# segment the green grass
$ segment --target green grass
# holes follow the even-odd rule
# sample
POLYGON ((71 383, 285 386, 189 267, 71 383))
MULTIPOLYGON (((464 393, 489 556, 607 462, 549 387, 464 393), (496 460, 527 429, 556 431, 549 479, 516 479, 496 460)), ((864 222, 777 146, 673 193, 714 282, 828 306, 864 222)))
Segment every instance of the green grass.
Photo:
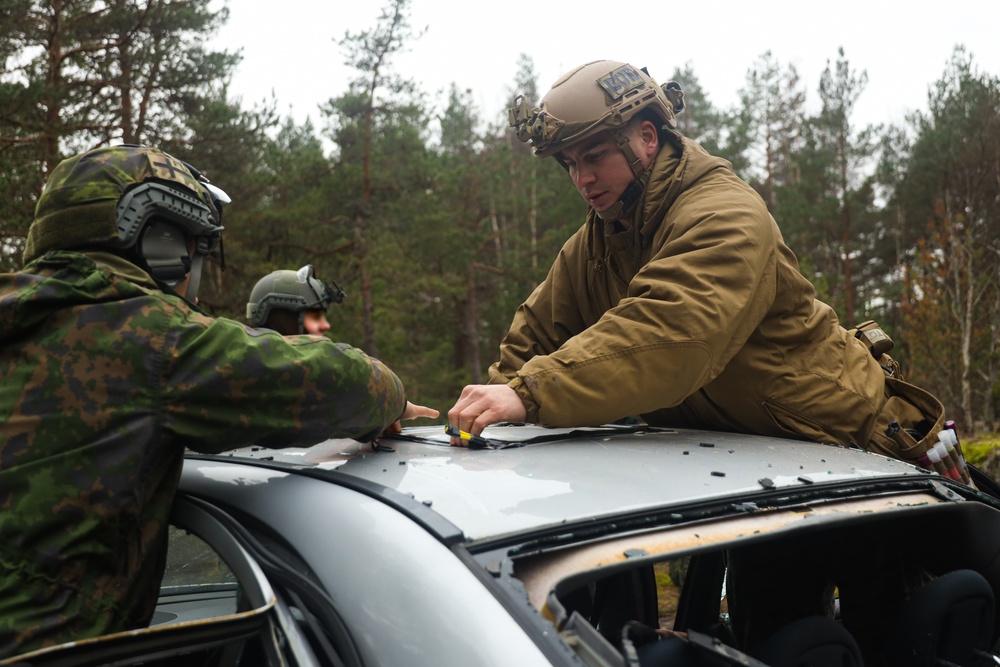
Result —
POLYGON ((672 580, 668 571, 669 564, 664 562, 654 565, 654 570, 658 594, 658 609, 661 627, 672 628, 679 597, 679 588, 672 580))
POLYGON ((995 449, 1000 448, 1000 433, 980 433, 962 442, 962 450, 968 463, 979 466, 986 458, 989 453, 995 449))

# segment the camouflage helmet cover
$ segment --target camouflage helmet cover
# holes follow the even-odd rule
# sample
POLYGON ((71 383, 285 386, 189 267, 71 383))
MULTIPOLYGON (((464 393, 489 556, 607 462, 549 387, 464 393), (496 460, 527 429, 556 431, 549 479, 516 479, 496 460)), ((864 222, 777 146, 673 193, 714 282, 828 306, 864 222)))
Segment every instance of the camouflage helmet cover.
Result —
POLYGON ((272 309, 285 310, 297 313, 302 313, 308 310, 326 310, 332 302, 342 303, 345 293, 336 285, 332 288, 315 277, 312 265, 307 265, 297 270, 280 270, 272 272, 258 281, 252 290, 246 309, 246 319, 254 327, 264 326, 272 309))
POLYGON ((508 112, 509 123, 519 140, 530 143, 539 158, 552 155, 570 145, 605 130, 621 128, 643 109, 651 109, 668 129, 676 128, 676 114, 683 109, 683 93, 677 83, 670 82, 661 88, 645 70, 620 61, 603 60, 584 64, 565 74, 557 80, 543 98, 539 107, 530 109, 522 96, 517 97, 508 112))
POLYGON ((150 210, 182 227, 190 236, 218 236, 221 231, 217 191, 188 165, 162 151, 147 147, 127 145, 95 149, 64 160, 56 166, 44 187, 36 207, 35 218, 30 228, 23 258, 26 263, 51 250, 103 245, 113 248, 126 248, 135 243, 143 217, 128 215, 128 207, 150 210))

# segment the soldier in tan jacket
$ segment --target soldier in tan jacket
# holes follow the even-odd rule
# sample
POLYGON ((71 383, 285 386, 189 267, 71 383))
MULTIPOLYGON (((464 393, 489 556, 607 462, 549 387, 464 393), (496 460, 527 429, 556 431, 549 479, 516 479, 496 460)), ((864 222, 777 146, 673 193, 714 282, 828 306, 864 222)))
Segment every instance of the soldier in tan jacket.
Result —
MULTIPOLYGON (((537 156, 555 156, 590 207, 585 224, 564 244, 546 279, 518 309, 487 384, 467 386, 448 414, 450 425, 475 435, 496 421, 526 421, 554 427, 598 425, 638 414, 651 425, 713 429, 856 445, 970 481, 959 447, 938 442, 946 436, 942 404, 930 394, 901 380, 897 365, 884 354, 887 340, 877 328, 844 329, 831 306, 818 301, 760 196, 732 172, 731 165, 676 132, 675 114, 683 108, 683 93, 674 82, 661 88, 646 72, 623 62, 599 61, 580 66, 559 79, 534 110, 519 97, 509 117, 518 138, 531 144, 537 156)), ((791 554, 785 558, 766 549, 761 553, 730 553, 727 586, 746 607, 729 606, 739 645, 748 651, 769 635, 781 618, 824 612, 829 601, 825 586, 791 554), (788 586, 775 586, 773 578, 757 576, 763 564, 782 575, 788 586)), ((888 618, 907 586, 902 577, 869 582, 863 560, 855 573, 847 563, 841 583, 846 591, 854 580, 865 581, 869 596, 842 598, 844 618, 863 631, 865 646, 879 616, 888 618)))
MULTIPOLYGON (((477 436, 491 422, 526 421, 553 427, 596 425, 639 414, 648 424, 754 433, 858 446, 923 464, 943 427, 943 407, 933 395, 893 377, 896 367, 872 353, 870 341, 841 326, 833 309, 816 299, 813 287, 799 272, 797 261, 759 195, 735 174, 727 161, 713 156, 677 132, 675 114, 683 108, 683 93, 675 82, 661 87, 644 71, 622 62, 598 61, 578 67, 559 79, 534 110, 518 97, 509 117, 518 138, 531 144, 539 157, 555 155, 590 208, 585 224, 564 244, 547 277, 519 308, 490 373, 490 385, 468 385, 449 414, 450 424, 477 436)), ((959 461, 938 471, 967 477, 959 461)))

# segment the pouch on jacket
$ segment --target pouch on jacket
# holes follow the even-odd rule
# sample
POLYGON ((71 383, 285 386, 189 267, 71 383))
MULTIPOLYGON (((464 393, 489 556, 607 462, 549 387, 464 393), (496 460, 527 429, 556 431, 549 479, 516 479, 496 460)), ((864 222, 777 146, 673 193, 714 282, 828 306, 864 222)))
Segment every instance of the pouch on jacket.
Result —
POLYGON ((885 377, 886 400, 879 414, 875 428, 867 447, 871 451, 915 464, 971 485, 971 481, 961 448, 953 432, 945 428, 944 407, 937 398, 925 390, 894 377, 885 377))

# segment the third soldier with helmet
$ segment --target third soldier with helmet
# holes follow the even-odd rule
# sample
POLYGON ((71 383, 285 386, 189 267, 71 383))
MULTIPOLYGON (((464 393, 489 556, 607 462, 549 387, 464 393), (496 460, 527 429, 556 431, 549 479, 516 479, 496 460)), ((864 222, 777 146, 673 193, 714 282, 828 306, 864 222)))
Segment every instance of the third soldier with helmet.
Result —
POLYGON ((297 270, 278 270, 270 273, 259 280, 252 289, 246 308, 246 319, 251 326, 271 329, 285 335, 311 334, 320 335, 331 328, 326 316, 326 311, 332 303, 342 303, 346 293, 334 282, 326 283, 317 278, 312 265, 306 265, 297 270))

